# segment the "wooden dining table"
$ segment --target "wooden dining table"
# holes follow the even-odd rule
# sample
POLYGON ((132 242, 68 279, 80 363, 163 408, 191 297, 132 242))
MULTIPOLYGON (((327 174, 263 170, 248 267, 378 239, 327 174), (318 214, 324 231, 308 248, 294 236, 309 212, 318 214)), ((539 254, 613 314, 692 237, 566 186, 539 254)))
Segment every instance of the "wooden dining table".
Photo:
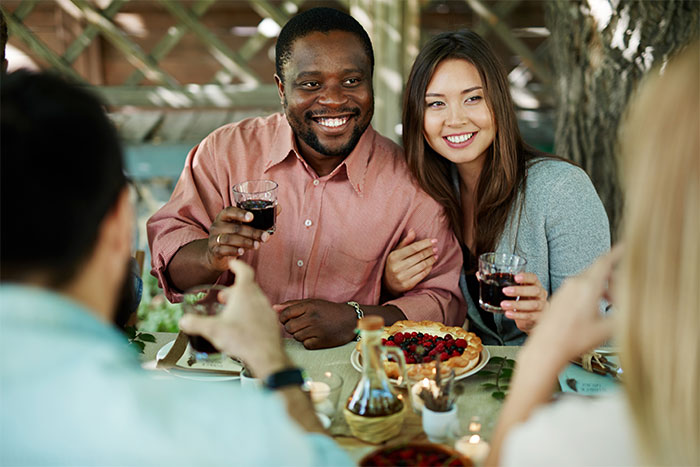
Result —
MULTIPOLYGON (((343 383, 337 409, 328 432, 345 451, 357 462, 365 455, 378 447, 353 437, 342 415, 343 404, 348 399, 360 377, 360 372, 351 364, 351 356, 356 343, 352 342, 335 348, 316 350, 306 350, 301 343, 291 339, 284 339, 284 345, 287 353, 296 366, 308 370, 328 370, 342 377, 343 383)), ((484 383, 494 383, 495 376, 477 373, 459 380, 460 392, 456 399, 459 420, 465 425, 474 416, 479 416, 482 425, 481 434, 486 441, 490 438, 503 402, 493 397, 493 389, 484 388, 484 383)), ((413 441, 427 441, 427 437, 422 429, 421 416, 409 408, 406 413, 401 432, 397 438, 387 441, 390 445, 413 441)), ((142 357, 146 367, 155 369, 154 361, 158 352, 162 347, 175 339, 176 333, 156 333, 154 343, 146 343, 142 357)), ((515 360, 520 347, 512 346, 485 346, 491 357, 504 357, 515 360)), ((168 373, 163 370, 156 370, 159 377, 183 377, 174 372, 168 373)), ((241 384, 238 379, 223 381, 217 384, 241 384)), ((408 401, 405 388, 397 391, 408 401)), ((447 445, 454 443, 454 438, 449 439, 447 445)))

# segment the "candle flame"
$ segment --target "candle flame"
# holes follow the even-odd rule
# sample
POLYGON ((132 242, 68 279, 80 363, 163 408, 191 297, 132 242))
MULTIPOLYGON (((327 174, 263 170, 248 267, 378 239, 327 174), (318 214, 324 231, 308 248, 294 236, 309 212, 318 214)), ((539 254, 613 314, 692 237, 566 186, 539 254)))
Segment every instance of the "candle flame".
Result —
POLYGON ((469 443, 472 444, 477 444, 479 443, 481 438, 480 437, 478 434, 473 434, 469 439, 469 443))

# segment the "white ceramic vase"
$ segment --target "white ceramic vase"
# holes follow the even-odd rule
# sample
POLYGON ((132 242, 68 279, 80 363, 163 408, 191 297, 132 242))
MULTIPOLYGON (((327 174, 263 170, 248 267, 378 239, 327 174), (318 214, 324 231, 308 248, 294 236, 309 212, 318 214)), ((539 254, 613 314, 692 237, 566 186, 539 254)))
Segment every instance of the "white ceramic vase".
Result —
POLYGON ((424 407, 422 411, 422 427, 431 442, 442 443, 446 441, 451 428, 457 419, 457 406, 453 405, 452 409, 446 412, 437 412, 424 407))

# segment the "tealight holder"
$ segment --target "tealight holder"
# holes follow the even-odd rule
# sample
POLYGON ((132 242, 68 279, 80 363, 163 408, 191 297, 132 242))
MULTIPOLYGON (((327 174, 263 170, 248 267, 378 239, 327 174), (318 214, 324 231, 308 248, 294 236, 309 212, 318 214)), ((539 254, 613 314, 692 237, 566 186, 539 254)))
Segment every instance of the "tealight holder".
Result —
POLYGON ((454 447, 458 452, 467 457, 478 467, 482 465, 489 453, 490 449, 489 443, 483 439, 481 431, 482 427, 480 417, 474 416, 470 418, 466 432, 462 431, 464 435, 456 438, 454 447))
POLYGON ((453 389, 454 377, 454 369, 441 367, 438 362, 431 375, 413 384, 410 391, 412 403, 414 410, 420 409, 422 416, 422 426, 430 441, 441 443, 446 441, 457 418, 457 407, 455 403, 455 393, 453 389))
POLYGON ((314 407, 317 414, 322 414, 330 420, 333 419, 337 411, 338 403, 343 383, 342 377, 328 370, 313 370, 305 372, 305 382, 302 389, 309 392, 314 407))

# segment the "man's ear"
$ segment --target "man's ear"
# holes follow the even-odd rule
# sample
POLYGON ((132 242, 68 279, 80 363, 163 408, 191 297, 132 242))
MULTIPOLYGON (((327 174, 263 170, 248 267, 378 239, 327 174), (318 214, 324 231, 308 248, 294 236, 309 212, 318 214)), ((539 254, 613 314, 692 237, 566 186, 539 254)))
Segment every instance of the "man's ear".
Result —
POLYGON ((276 73, 274 76, 275 82, 277 86, 278 92, 278 96, 279 94, 281 104, 284 105, 285 97, 284 85, 282 80, 276 73))

